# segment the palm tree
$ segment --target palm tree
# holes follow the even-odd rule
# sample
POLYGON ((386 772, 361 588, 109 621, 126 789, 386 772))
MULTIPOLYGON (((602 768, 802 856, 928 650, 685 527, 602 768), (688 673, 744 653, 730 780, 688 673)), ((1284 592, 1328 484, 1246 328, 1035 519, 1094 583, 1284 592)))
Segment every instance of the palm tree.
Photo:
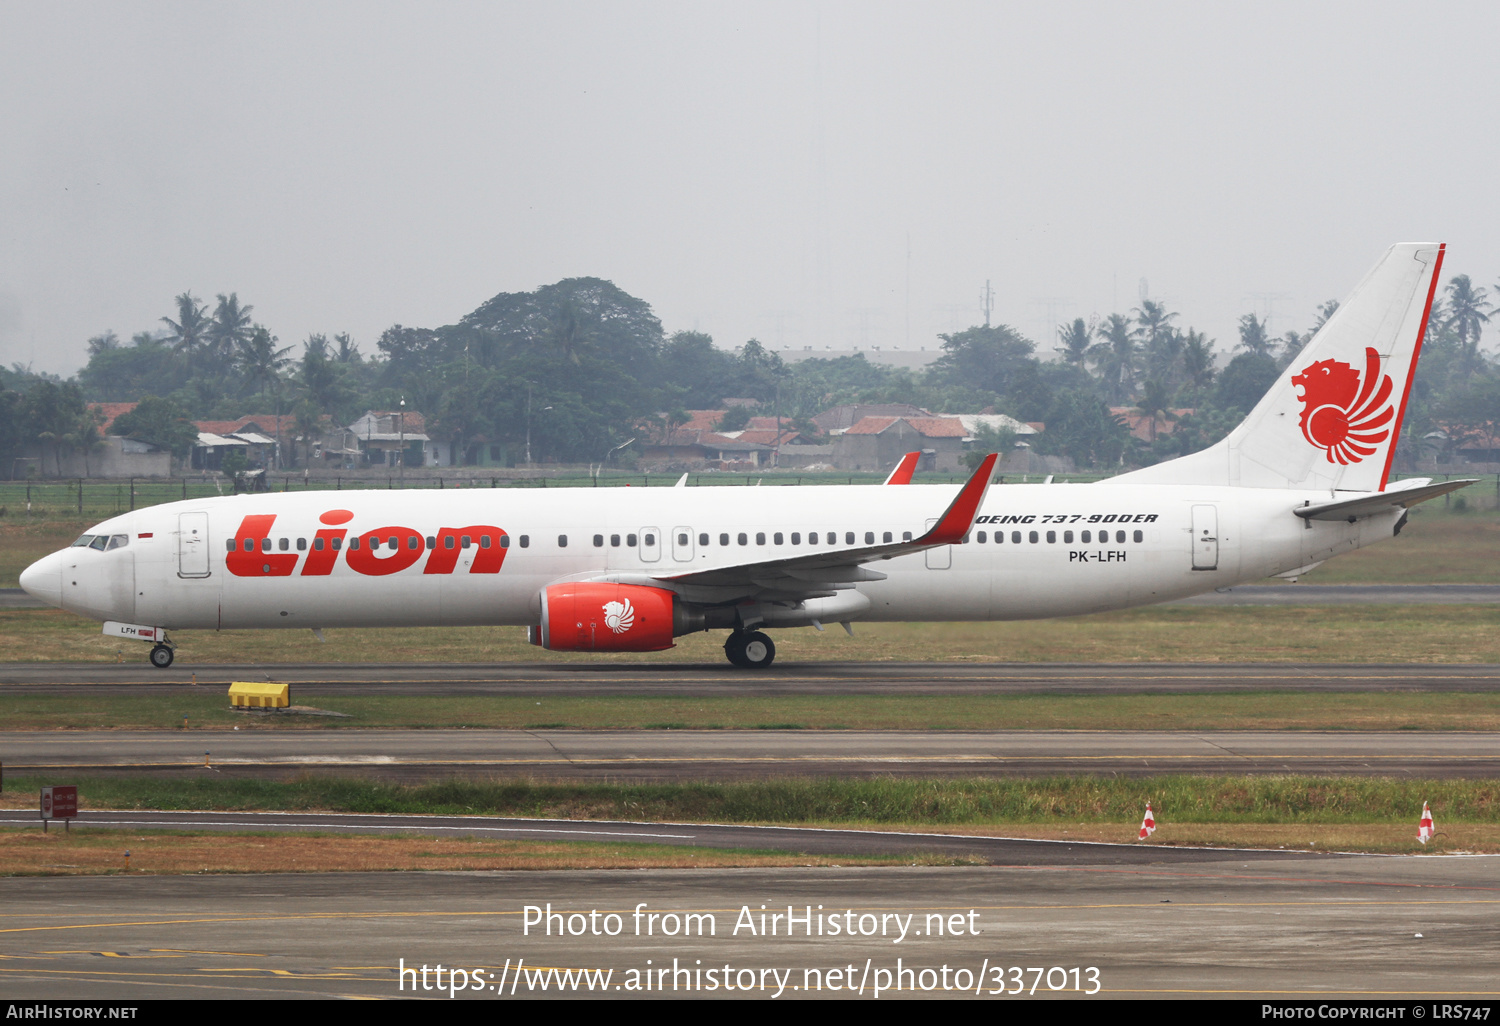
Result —
POLYGON ((1171 392, 1163 382, 1155 379, 1149 379, 1144 383, 1141 395, 1133 412, 1142 417, 1150 419, 1150 442, 1155 443, 1157 436, 1157 421, 1174 421, 1178 418, 1170 408, 1171 392))
POLYGON ((1062 344, 1054 350, 1063 357, 1064 362, 1083 369, 1094 334, 1094 326, 1085 323, 1084 318, 1076 318, 1071 324, 1058 328, 1058 341, 1062 344))
POLYGON ((1106 391, 1112 402, 1120 402, 1134 392, 1134 377, 1138 355, 1134 335, 1129 320, 1121 314, 1111 314, 1096 330, 1096 335, 1103 340, 1089 348, 1088 355, 1099 369, 1106 391))
POLYGON ((206 305, 199 303, 188 291, 176 297, 178 309, 178 321, 163 316, 160 320, 171 329, 172 333, 168 340, 174 348, 186 357, 190 374, 196 355, 208 341, 210 326, 206 305))
POLYGON ((1214 376, 1214 357, 1212 344, 1204 333, 1189 329, 1184 338, 1182 354, 1184 370, 1190 383, 1195 387, 1203 388, 1211 384, 1214 376))
POLYGON ((1492 305, 1487 298, 1486 289, 1473 287, 1469 275, 1458 275, 1451 279, 1446 289, 1448 296, 1445 326, 1456 333, 1461 357, 1461 365, 1466 372, 1472 372, 1478 364, 1478 347, 1483 325, 1487 323, 1492 305))
POLYGON ((249 339, 252 331, 251 313, 253 306, 241 306, 235 292, 226 297, 223 293, 217 296, 218 303, 208 333, 214 359, 221 370, 230 368, 238 357, 242 344, 249 339))
POLYGON ((248 338, 239 343, 237 355, 237 362, 244 376, 261 390, 272 383, 280 381, 280 372, 292 362, 287 355, 291 350, 291 346, 276 349, 276 343, 280 341, 261 325, 255 325, 248 338))
POLYGON ((1241 317, 1239 323, 1240 342, 1237 347, 1245 349, 1252 354, 1269 357, 1274 344, 1267 331, 1267 323, 1257 318, 1252 312, 1241 317))

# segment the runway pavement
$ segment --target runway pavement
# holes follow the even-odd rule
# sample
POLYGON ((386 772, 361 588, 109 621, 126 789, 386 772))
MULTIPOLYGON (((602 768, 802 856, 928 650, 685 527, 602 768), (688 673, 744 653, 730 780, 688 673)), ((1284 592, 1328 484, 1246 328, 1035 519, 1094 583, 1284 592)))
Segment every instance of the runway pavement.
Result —
POLYGON ((132 1001, 151 998, 408 997, 508 1000, 566 996, 796 999, 943 996, 1010 1002, 1046 997, 1083 998, 1090 989, 1115 998, 1254 997, 1313 1007, 1341 998, 1493 1001, 1499 933, 1493 858, 1298 858, 1266 861, 1222 853, 1211 861, 1131 867, 1102 863, 1021 867, 332 874, 328 875, 0 878, 0 998, 132 1001), (603 970, 590 989, 577 970, 603 970))
POLYGON ((318 731, 17 731, 0 733, 0 762, 14 774, 161 773, 288 777, 310 772, 415 780, 458 776, 667 781, 748 779, 791 776, 985 776, 1072 773, 1345 774, 1500 777, 1500 734, 1485 732, 1022 731, 532 730, 368 730, 318 731))
POLYGON ((297 699, 340 694, 422 695, 737 696, 843 694, 980 694, 1025 693, 1076 694, 1185 693, 1245 691, 1405 691, 1490 692, 1500 688, 1500 666, 1489 664, 1254 664, 969 663, 785 662, 760 672, 745 672, 718 661, 704 664, 587 662, 551 662, 493 664, 207 664, 156 670, 144 664, 0 663, 0 694, 109 695, 174 694, 190 688, 226 688, 235 680, 291 682, 297 699))

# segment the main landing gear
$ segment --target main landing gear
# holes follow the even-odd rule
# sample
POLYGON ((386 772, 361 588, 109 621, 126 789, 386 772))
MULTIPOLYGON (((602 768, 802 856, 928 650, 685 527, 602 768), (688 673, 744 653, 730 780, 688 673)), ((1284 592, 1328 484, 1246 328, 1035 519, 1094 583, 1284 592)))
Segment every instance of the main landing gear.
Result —
POLYGON ((746 669, 763 669, 770 666, 775 656, 775 645, 764 632, 736 630, 730 634, 724 645, 725 655, 733 665, 746 669))
POLYGON ((149 658, 154 667, 161 669, 169 668, 174 660, 174 651, 172 647, 164 642, 160 642, 151 649, 149 658))

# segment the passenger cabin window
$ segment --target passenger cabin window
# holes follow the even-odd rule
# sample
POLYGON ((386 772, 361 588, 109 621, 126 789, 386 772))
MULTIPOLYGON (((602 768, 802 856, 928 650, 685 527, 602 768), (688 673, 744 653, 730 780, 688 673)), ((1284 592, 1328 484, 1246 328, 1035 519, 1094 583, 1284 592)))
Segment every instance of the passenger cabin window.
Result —
POLYGON ((981 531, 977 533, 977 542, 982 544, 986 542, 987 536, 985 531, 981 531))
POLYGON ((689 535, 686 533, 679 533, 677 537, 677 545, 685 547, 689 544, 689 535))
POLYGON ((290 546, 290 541, 286 538, 282 538, 278 540, 278 549, 282 551, 287 551, 290 546))
POLYGON ((488 535, 481 535, 479 541, 480 547, 483 549, 488 549, 492 547, 492 538, 488 535))
POLYGON ((435 536, 425 536, 425 545, 426 549, 431 550, 436 547, 436 540, 435 536))
POLYGON ((610 537, 610 541, 611 547, 619 547, 621 544, 621 536, 618 534, 612 534, 610 537))
POLYGON ((521 535, 519 538, 519 545, 521 548, 525 548, 529 547, 529 535, 521 535))
MULTIPOLYGON (((566 535, 558 535, 558 547, 563 548, 567 547, 568 540, 566 535)), ((449 547, 452 547, 452 540, 450 537, 449 542, 449 547)))
POLYGON ((748 544, 748 537, 746 533, 738 533, 737 540, 739 545, 743 546, 748 544))
POLYGON ((352 550, 359 550, 361 547, 361 539, 357 536, 349 538, 349 548, 352 550))
MULTIPOLYGON (((445 549, 451 549, 455 548, 455 540, 453 536, 449 535, 444 537, 443 541, 445 549)), ((566 543, 564 539, 560 537, 559 544, 564 546, 566 543)))
POLYGON ((892 532, 887 531, 883 533, 883 543, 891 543, 893 539, 892 532))
MULTIPOLYGON (((226 540, 226 547, 227 551, 235 551, 236 547, 236 540, 232 538, 226 540)), ((84 539, 80 539, 79 541, 74 543, 74 547, 85 544, 84 539)), ((91 540, 91 536, 84 536, 90 540, 91 540)))
POLYGON ((468 549, 472 547, 472 540, 471 536, 465 535, 461 537, 460 545, 462 549, 468 549))
POLYGON ((853 531, 845 533, 845 544, 850 545, 855 544, 855 535, 853 531))
POLYGON ((1037 543, 1039 540, 1039 534, 1035 531, 1030 531, 1029 534, 1029 542, 1033 544, 1037 543))
POLYGON ((637 534, 631 533, 626 535, 626 543, 628 546, 633 548, 637 546, 638 542, 637 534))
POLYGON ((500 548, 505 549, 509 547, 509 535, 502 534, 499 539, 500 548))
POLYGON ((867 531, 865 534, 865 544, 875 544, 875 533, 871 531, 867 531))
POLYGON ((1055 531, 1050 530, 1046 532, 1046 537, 1047 543, 1052 544, 1056 543, 1057 535, 1055 531))
POLYGON ((819 536, 817 532, 808 532, 808 544, 813 545, 818 545, 819 536))
POLYGON ((656 545, 656 539, 654 534, 650 533, 646 533, 644 536, 644 543, 647 547, 656 545))
POLYGON ((1091 541, 1092 536, 1090 530, 1085 530, 1081 532, 1081 542, 1088 545, 1091 541))
MULTIPOLYGON (((1011 537, 1012 544, 1020 544, 1022 541, 1022 533, 1019 531, 1013 531, 1011 537)), ((1033 542, 1035 539, 1034 534, 1033 536, 1033 542)))
POLYGON ((1126 533, 1122 530, 1116 532, 1116 542, 1122 544, 1126 541, 1126 533))
POLYGON ((1133 540, 1138 543, 1143 542, 1144 538, 1143 530, 1136 530, 1133 534, 1133 540))
POLYGON ((912 532, 908 531, 903 532, 903 541, 908 542, 912 541, 912 532))
POLYGON ((730 543, 730 536, 726 533, 721 533, 719 536, 719 544, 722 546, 728 546, 730 543))
POLYGON ((1074 533, 1071 531, 1065 531, 1063 535, 1064 544, 1065 543, 1071 544, 1074 540, 1074 533))
POLYGON ((596 547, 603 547, 604 541, 604 536, 599 534, 593 535, 593 545, 596 547))
POLYGON ((756 537, 755 535, 756 544, 762 546, 766 544, 766 536, 764 532, 757 532, 756 537))
MULTIPOLYGON (((422 537, 415 535, 410 535, 407 539, 407 546, 409 550, 419 550, 422 546, 422 537)), ((488 540, 486 537, 486 544, 488 540)))
POLYGON ((315 537, 313 543, 313 547, 315 551, 324 551, 325 547, 325 539, 321 537, 315 537))
POLYGON ((784 535, 780 532, 776 532, 773 536, 773 543, 776 545, 780 545, 784 544, 784 535))
POLYGON ((801 536, 800 532, 792 532, 790 536, 791 544, 794 545, 799 545, 801 541, 801 536))
MULTIPOLYGON (((335 537, 331 539, 332 550, 339 551, 343 548, 343 539, 340 537, 335 537)), ((352 546, 357 548, 357 543, 352 546)), ((357 542, 357 538, 352 541, 357 542)))
POLYGON ((837 543, 837 536, 836 532, 827 532, 826 539, 827 544, 833 545, 837 543))
POLYGON ((699 546, 705 547, 710 544, 710 536, 706 533, 700 533, 698 537, 698 542, 699 546))

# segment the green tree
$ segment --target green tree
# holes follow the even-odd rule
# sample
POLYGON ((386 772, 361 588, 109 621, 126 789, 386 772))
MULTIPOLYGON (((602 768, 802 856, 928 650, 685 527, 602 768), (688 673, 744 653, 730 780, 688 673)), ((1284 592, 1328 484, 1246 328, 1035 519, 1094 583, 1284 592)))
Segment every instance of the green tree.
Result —
POLYGON ((1237 348, 1244 348, 1248 354, 1269 358, 1272 356, 1273 342, 1268 334, 1266 322, 1258 319, 1252 312, 1240 317, 1239 326, 1240 341, 1237 348))
POLYGON ((1079 368, 1085 367, 1089 350, 1093 342, 1094 328, 1079 317, 1069 324, 1058 328, 1058 340, 1061 344, 1054 349, 1066 363, 1079 368))
POLYGON ((169 451, 179 461, 187 460, 197 442, 198 430, 180 406, 168 399, 147 395, 131 410, 117 417, 112 426, 113 432, 169 451))
POLYGON ((163 316, 160 320, 169 327, 172 333, 167 341, 185 358, 190 373, 199 354, 209 344, 211 323, 206 306, 194 298, 189 291, 175 297, 178 308, 178 321, 163 316))
POLYGON ((1089 357, 1099 369, 1106 396, 1111 402, 1120 403, 1133 394, 1138 355, 1135 335, 1130 323, 1122 314, 1111 314, 1096 330, 1096 334, 1101 340, 1089 350, 1089 357))

